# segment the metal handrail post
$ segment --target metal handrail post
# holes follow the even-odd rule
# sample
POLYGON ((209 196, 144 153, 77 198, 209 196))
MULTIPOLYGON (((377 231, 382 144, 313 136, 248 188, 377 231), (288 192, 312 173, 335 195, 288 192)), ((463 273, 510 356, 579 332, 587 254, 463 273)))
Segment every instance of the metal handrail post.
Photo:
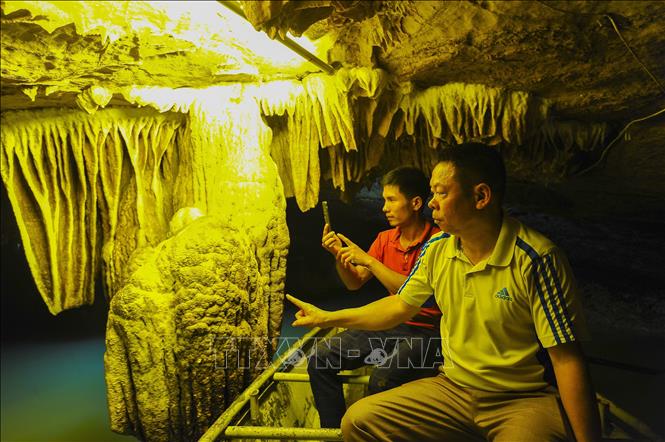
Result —
POLYGON ((239 439, 246 438, 250 439, 293 440, 309 440, 342 441, 343 437, 340 429, 324 428, 307 428, 285 427, 268 427, 246 426, 228 426, 223 435, 230 439, 239 439))

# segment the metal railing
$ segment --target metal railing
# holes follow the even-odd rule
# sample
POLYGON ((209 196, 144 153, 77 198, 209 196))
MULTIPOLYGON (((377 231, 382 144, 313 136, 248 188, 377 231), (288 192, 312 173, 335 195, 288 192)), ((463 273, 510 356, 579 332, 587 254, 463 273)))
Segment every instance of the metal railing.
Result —
MULTIPOLYGON (((279 372, 285 363, 310 340, 322 332, 321 328, 313 328, 283 354, 246 389, 207 430, 199 440, 201 442, 212 442, 217 440, 242 439, 304 440, 343 441, 340 428, 305 428, 256 426, 260 412, 259 396, 262 389, 268 383, 272 381, 301 382, 309 382, 309 376, 304 374, 279 372), (250 422, 254 425, 230 425, 249 404, 250 422)), ((349 372, 344 372, 340 374, 347 383, 366 384, 369 376, 357 376, 349 372)))

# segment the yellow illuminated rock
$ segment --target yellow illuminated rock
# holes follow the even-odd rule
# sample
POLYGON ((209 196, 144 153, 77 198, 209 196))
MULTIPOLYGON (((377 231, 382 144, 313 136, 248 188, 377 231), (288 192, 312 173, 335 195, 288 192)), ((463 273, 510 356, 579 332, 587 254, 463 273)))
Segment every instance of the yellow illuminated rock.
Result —
MULTIPOLYGON (((92 276, 96 269, 97 231, 90 231, 99 210, 103 228, 101 253, 107 292, 112 297, 129 254, 136 247, 165 239, 169 217, 180 207, 199 206, 207 213, 234 212, 239 224, 266 226, 275 213, 265 211, 266 203, 274 198, 280 177, 286 198, 294 195, 302 211, 317 205, 321 176, 332 178, 333 184, 344 192, 347 182, 359 182, 384 157, 383 139, 390 131, 395 138, 425 134, 427 142, 414 143, 405 151, 400 151, 398 143, 388 147, 393 162, 416 164, 428 171, 436 159, 431 149, 469 140, 503 144, 514 173, 533 174, 533 164, 546 163, 549 176, 561 175, 569 158, 577 151, 593 149, 605 140, 605 124, 587 125, 552 121, 548 117, 548 103, 525 94, 480 85, 454 84, 418 91, 389 81, 384 71, 360 68, 339 70, 335 75, 311 75, 302 81, 220 86, 204 89, 133 88, 119 90, 128 101, 165 111, 174 110, 189 114, 110 110, 97 112, 97 119, 77 112, 3 113, 3 177, 16 211, 29 261, 39 289, 52 312, 92 302, 92 276), (330 154, 329 169, 321 171, 320 151, 323 147, 330 154), (226 198, 237 191, 252 196, 242 199, 226 198), (261 121, 261 113, 271 118, 272 130, 261 121), (528 150, 518 148, 527 138, 531 141, 528 150), (63 176, 67 185, 55 186, 63 176), (401 117, 391 121, 398 109, 401 117), (53 146, 44 152, 41 145, 53 146)), ((113 91, 95 86, 84 94, 93 109, 106 104, 113 91)))
POLYGON ((248 236, 223 217, 210 215, 197 218, 162 243, 137 249, 128 265, 131 271, 126 283, 112 300, 107 329, 105 363, 111 425, 114 431, 136 435, 144 440, 196 440, 247 384, 270 360, 266 323, 268 307, 254 246, 248 236))
POLYGON ((191 207, 176 211, 174 218, 166 222, 173 231, 162 235, 162 243, 145 242, 137 248, 129 265, 131 276, 112 300, 107 331, 107 352, 105 357, 109 403, 113 430, 138 435, 149 440, 190 440, 199 436, 260 370, 248 366, 249 360, 222 361, 228 369, 218 367, 226 345, 237 341, 242 343, 242 350, 251 351, 253 363, 266 362, 272 355, 281 325, 285 271, 289 240, 285 217, 285 201, 276 166, 269 155, 272 132, 262 121, 257 102, 237 84, 191 92, 188 98, 172 105, 189 110, 186 129, 177 149, 177 172, 164 176, 171 194, 163 197, 175 207, 191 207), (156 359, 162 361, 157 369, 152 368, 156 359))
POLYGON ((94 298, 94 276, 97 272, 100 258, 105 269, 106 292, 111 296, 126 260, 138 243, 153 243, 161 239, 167 230, 164 200, 160 181, 143 177, 153 177, 173 149, 176 134, 183 122, 182 116, 130 109, 101 111, 93 117, 78 111, 6 112, 2 114, 2 175, 18 224, 29 264, 37 286, 50 311, 55 315, 62 310, 92 303, 94 298), (102 231, 97 230, 98 218, 102 231))
POLYGON ((319 158, 320 148, 327 148, 331 158, 331 173, 334 185, 344 191, 347 180, 359 180, 359 176, 345 173, 346 153, 359 151, 357 139, 366 140, 372 134, 377 104, 389 81, 387 74, 379 69, 355 68, 351 69, 341 69, 333 75, 318 74, 305 77, 302 82, 278 82, 260 87, 256 92, 262 111, 269 116, 286 116, 286 123, 273 120, 275 133, 272 154, 278 166, 287 197, 294 196, 301 210, 309 210, 317 204, 321 174, 319 158), (364 107, 356 107, 356 100, 365 99, 374 105, 364 107), (366 130, 357 131, 358 125, 366 130), (277 94, 272 92, 279 89, 277 94))

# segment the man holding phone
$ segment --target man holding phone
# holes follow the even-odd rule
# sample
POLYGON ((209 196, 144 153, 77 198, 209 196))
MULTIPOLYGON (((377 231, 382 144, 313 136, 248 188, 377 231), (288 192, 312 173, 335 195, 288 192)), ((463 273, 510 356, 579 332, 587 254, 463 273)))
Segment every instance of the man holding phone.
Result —
MULTIPOLYGON (((336 374, 341 370, 348 370, 371 364, 375 366, 370 378, 369 389, 370 394, 390 389, 412 380, 437 375, 437 364, 442 362, 440 355, 439 325, 441 313, 433 299, 422 307, 418 315, 405 323, 384 331, 346 330, 318 344, 307 362, 310 381, 322 428, 337 428, 346 409, 343 394, 342 379, 336 374)), ((429 193, 429 182, 421 170, 410 167, 402 167, 390 171, 382 180, 384 204, 382 209, 392 228, 379 233, 368 251, 364 251, 343 234, 332 231, 328 219, 323 229, 322 246, 336 258, 336 269, 342 281, 349 290, 357 290, 373 277, 377 278, 392 296, 398 291, 415 264, 423 246, 439 229, 426 219, 423 212, 429 193)))

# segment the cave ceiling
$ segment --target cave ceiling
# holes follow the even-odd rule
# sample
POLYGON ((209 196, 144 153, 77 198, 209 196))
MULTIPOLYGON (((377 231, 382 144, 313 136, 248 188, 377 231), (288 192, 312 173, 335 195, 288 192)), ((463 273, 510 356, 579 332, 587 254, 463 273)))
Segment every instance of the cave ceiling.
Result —
MULTIPOLYGON (((268 38, 289 33, 314 41, 311 51, 334 68, 360 66, 381 68, 410 88, 419 89, 459 82, 526 92, 548 102, 553 115, 560 120, 609 124, 617 135, 622 127, 665 109, 665 1, 394 1, 311 0, 270 2, 260 1, 238 2, 263 42, 282 46, 268 38)), ((223 83, 298 78, 321 69, 297 57, 288 64, 276 64, 243 41, 228 21, 234 14, 217 2, 33 2, 2 1, 2 44, 1 94, 2 110, 50 107, 76 107, 79 93, 99 86, 114 91, 133 86, 189 87, 200 88, 223 83)), ((661 153, 665 136, 665 115, 661 113, 632 128, 641 127, 634 156, 644 158, 643 152, 651 152, 649 178, 661 178, 665 162, 661 153)), ((110 105, 129 105, 120 93, 109 96, 110 105)), ((620 173, 627 177, 641 166, 633 164, 620 173)), ((654 188, 652 181, 642 188, 654 188)))
MULTIPOLYGON (((430 1, 379 2, 375 1, 314 1, 293 3, 301 10, 293 12, 276 1, 271 22, 255 24, 271 35, 287 29, 296 34, 303 32, 313 40, 326 36, 336 44, 320 57, 331 64, 377 66, 421 88, 453 82, 475 83, 524 91, 552 101, 558 114, 565 118, 602 121, 631 119, 658 110, 664 104, 665 64, 665 2, 655 1, 538 1, 518 2, 468 1, 454 2, 430 1), (660 88, 641 64, 661 83, 660 88)), ((7 2, 2 2, 2 85, 3 109, 56 105, 59 99, 66 105, 66 95, 100 84, 181 87, 203 87, 228 81, 251 81, 300 76, 318 70, 311 64, 289 67, 271 65, 226 32, 228 16, 235 15, 215 2, 204 2, 191 10, 208 10, 209 20, 201 24, 181 9, 177 18, 169 8, 154 7, 148 2, 81 2, 84 6, 74 12, 57 7, 59 2, 7 2), (142 26, 126 17, 144 16, 142 26), (119 6, 124 3, 136 4, 131 8, 119 6), (198 41, 190 35, 199 32, 198 41)), ((256 9, 263 2, 244 2, 256 9)))
MULTIPOLYGON (((319 69, 287 48, 253 29, 250 24, 217 2, 113 2, 68 2, 2 1, 2 71, 1 81, 3 110, 55 106, 74 106, 77 94, 91 87, 102 87, 112 91, 134 86, 152 86, 172 88, 203 88, 221 83, 259 81, 300 77, 319 69)), ((113 104, 123 104, 121 96, 115 96, 113 104)))
MULTIPOLYGON (((371 1, 317 1, 303 3, 300 14, 287 10, 288 4, 271 12, 287 16, 262 26, 270 34, 286 29, 317 39, 326 35, 335 41, 325 60, 332 64, 377 66, 421 88, 453 82, 477 83, 529 92, 552 101, 559 115, 571 119, 623 120, 645 115, 662 107, 664 100, 665 64, 665 1, 601 1, 579 2, 560 1, 496 2, 491 1, 455 2, 429 1, 381 2, 371 1), (641 65, 642 63, 660 83, 660 88, 641 65)), ((56 105, 59 96, 100 84, 181 87, 202 87, 229 81, 251 81, 300 76, 318 70, 312 65, 292 67, 272 66, 221 30, 227 28, 226 17, 235 15, 214 2, 202 2, 213 18, 202 24, 183 14, 174 19, 172 10, 154 7, 148 2, 90 2, 75 13, 57 8, 58 2, 7 2, 2 2, 2 85, 3 109, 32 107, 31 94, 43 99, 37 106, 56 105), (145 17, 143 28, 122 14, 145 17), (198 42, 183 30, 188 24, 192 32, 202 32, 198 42), (135 3, 131 9, 119 7, 123 3, 135 3)))

